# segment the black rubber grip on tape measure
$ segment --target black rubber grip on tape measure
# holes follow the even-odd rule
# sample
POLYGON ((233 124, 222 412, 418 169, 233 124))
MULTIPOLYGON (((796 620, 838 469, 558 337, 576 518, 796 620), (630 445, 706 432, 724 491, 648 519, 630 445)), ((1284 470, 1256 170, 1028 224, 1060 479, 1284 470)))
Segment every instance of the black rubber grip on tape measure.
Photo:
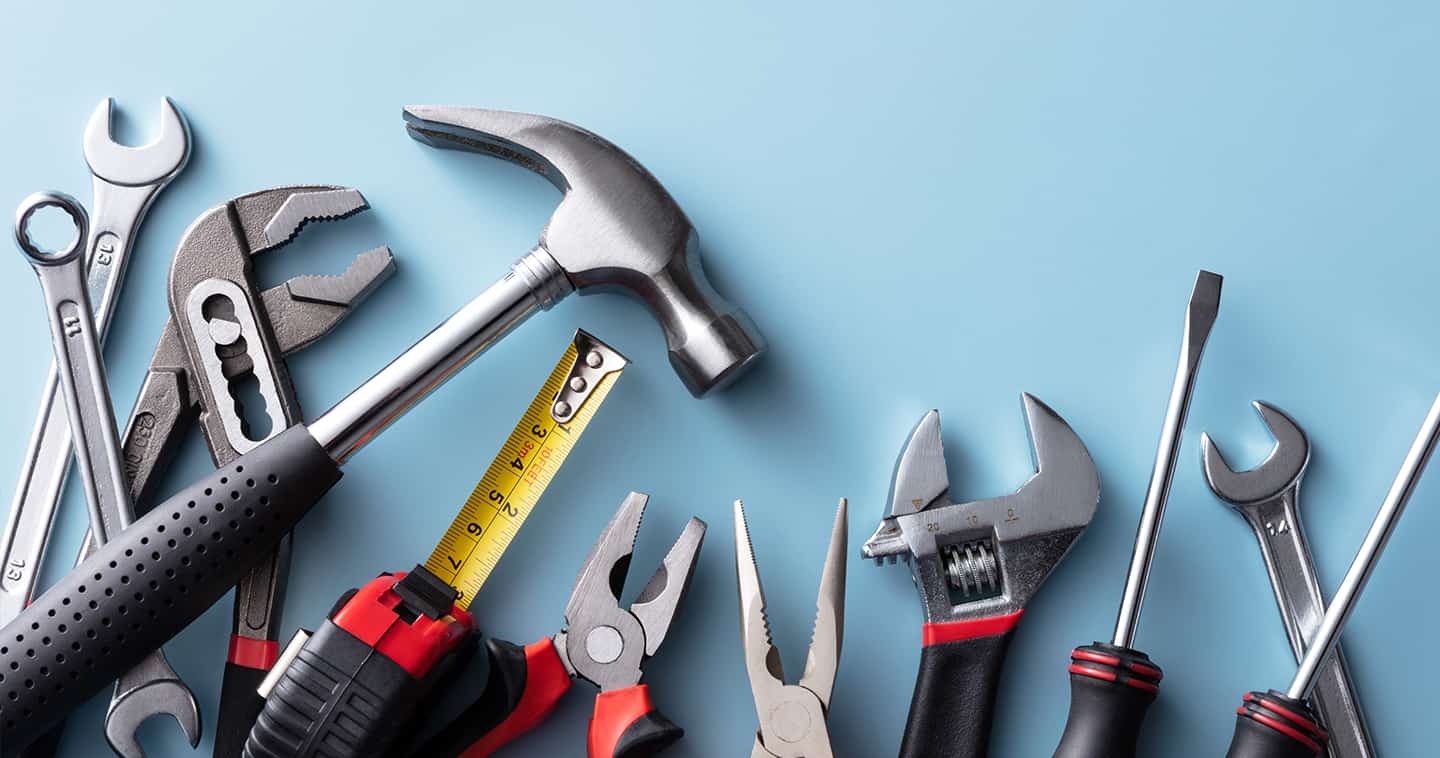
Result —
POLYGON ((303 426, 292 427, 160 504, 90 556, 0 630, 0 742, 6 754, 17 751, 189 625, 234 586, 250 567, 266 556, 340 477, 340 469, 303 426))
POLYGON ((422 695, 422 681, 413 677, 403 668, 327 619, 292 661, 271 692, 245 743, 243 758, 296 758, 313 755, 340 758, 345 756, 384 755, 400 729, 408 724, 422 695))
POLYGON ((424 678, 419 679, 372 647, 327 619, 291 662, 271 692, 245 744, 243 758, 354 758, 386 755, 401 734, 412 733, 415 714, 431 693, 469 657, 474 644, 463 644, 443 656, 424 678))

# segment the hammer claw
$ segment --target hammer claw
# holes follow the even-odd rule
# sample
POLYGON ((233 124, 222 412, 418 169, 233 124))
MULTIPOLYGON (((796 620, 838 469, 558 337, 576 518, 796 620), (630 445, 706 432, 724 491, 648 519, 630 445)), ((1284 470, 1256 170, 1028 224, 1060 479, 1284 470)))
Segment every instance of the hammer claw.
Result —
POLYGON ((734 380, 767 350, 766 342, 745 313, 722 298, 710 284, 699 262, 698 235, 673 197, 641 164, 614 144, 574 124, 543 116, 476 108, 441 106, 407 106, 403 114, 409 136, 429 146, 484 153, 540 173, 565 194, 532 253, 557 263, 572 290, 624 292, 646 304, 664 331, 673 367, 693 394, 699 397, 734 380))

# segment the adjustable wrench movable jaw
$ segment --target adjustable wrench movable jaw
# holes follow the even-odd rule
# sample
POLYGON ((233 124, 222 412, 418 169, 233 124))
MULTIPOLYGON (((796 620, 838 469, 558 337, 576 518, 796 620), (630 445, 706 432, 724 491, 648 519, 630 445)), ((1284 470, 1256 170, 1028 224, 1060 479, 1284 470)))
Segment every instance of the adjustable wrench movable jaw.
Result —
POLYGON ((863 556, 878 561, 902 559, 909 563, 924 604, 927 623, 937 623, 989 617, 1021 610, 1092 519, 1100 496, 1098 473, 1087 449, 1071 428, 1051 408, 1027 393, 1022 398, 1036 472, 1015 494, 962 504, 951 501, 938 413, 932 409, 917 423, 897 461, 887 516, 862 549, 863 556), (998 591, 974 600, 958 602, 951 577, 957 569, 956 556, 947 552, 972 545, 992 550, 993 560, 985 560, 996 572, 989 582, 998 591))

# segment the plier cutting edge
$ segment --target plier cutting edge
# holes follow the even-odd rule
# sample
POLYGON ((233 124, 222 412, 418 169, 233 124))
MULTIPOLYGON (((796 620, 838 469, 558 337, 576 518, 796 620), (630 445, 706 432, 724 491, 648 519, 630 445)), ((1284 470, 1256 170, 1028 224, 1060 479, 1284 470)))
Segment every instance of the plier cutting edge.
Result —
POLYGON ((846 499, 840 499, 822 576, 813 631, 804 671, 798 684, 786 684, 779 651, 771 639, 764 595, 741 501, 734 502, 736 561, 744 658, 759 720, 751 758, 831 758, 833 754, 826 720, 837 673, 843 633, 846 558, 848 526, 846 499))
POLYGON ((412 756, 458 755, 464 758, 483 758, 544 721, 553 711, 576 677, 599 687, 587 741, 588 758, 635 758, 653 755, 683 737, 683 730, 657 711, 642 681, 642 664, 657 652, 689 588, 706 528, 704 521, 692 517, 652 577, 628 609, 618 604, 648 496, 630 492, 584 562, 565 611, 566 627, 554 636, 523 647, 500 640, 485 641, 491 670, 482 696, 412 756))

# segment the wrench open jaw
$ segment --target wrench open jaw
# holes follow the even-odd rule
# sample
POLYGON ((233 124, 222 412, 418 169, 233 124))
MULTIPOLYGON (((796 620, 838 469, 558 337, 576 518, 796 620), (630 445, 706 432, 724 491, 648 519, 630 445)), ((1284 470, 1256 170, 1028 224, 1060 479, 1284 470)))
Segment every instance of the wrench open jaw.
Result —
POLYGON ((922 599, 925 619, 921 662, 900 754, 905 758, 985 755, 1001 669, 1011 634, 1031 597, 1089 524, 1098 504, 1100 477, 1084 443, 1058 414, 1031 394, 1021 397, 1037 471, 1015 494, 961 504, 951 501, 938 412, 930 410, 914 428, 897 462, 887 512, 875 534, 863 545, 862 555, 879 563, 907 561, 922 599))
MULTIPOLYGON (((132 148, 117 144, 109 135, 113 101, 106 97, 93 112, 84 135, 84 154, 92 174, 93 197, 87 268, 87 293, 92 304, 97 335, 103 340, 120 287, 133 239, 151 202, 187 163, 191 140, 185 120, 169 99, 162 100, 161 135, 147 146, 132 148)), ((71 459, 71 436, 62 403, 57 401, 57 378, 52 370, 42 394, 42 401, 0 545, 0 622, 9 622, 30 602, 71 459)))
POLYGON ((1262 401, 1254 401, 1252 405, 1276 440, 1275 447, 1261 464, 1245 472, 1236 472, 1229 465, 1209 434, 1202 434, 1201 441, 1204 472, 1208 484, 1218 497, 1234 507, 1241 508, 1274 499, 1286 490, 1298 486, 1309 461, 1310 445, 1307 436, 1297 423, 1281 410, 1262 401))
MULTIPOLYGON (((1299 513, 1298 491, 1312 451, 1306 433, 1289 415, 1267 403, 1255 400, 1254 407, 1277 442, 1263 463, 1245 472, 1233 471, 1210 436, 1202 435, 1202 459, 1205 477, 1213 493, 1246 521, 1257 540, 1292 651, 1299 662, 1319 629, 1325 610, 1325 602, 1299 513)), ((1324 753, 1329 758, 1374 758, 1376 751, 1342 650, 1337 647, 1329 664, 1318 674, 1312 702, 1331 737, 1324 753)))
POLYGON ((201 735, 200 711, 195 696, 173 670, 162 656, 152 656, 120 679, 105 718, 105 737, 112 750, 124 758, 143 758, 146 754, 137 737, 139 726, 152 716, 171 715, 177 722, 192 748, 198 746, 201 735))
POLYGON ((85 159, 94 176, 115 185, 131 187, 161 184, 180 172, 187 163, 190 150, 190 137, 187 123, 168 97, 162 97, 160 105, 160 133, 153 142, 133 148, 114 141, 112 130, 113 99, 107 97, 94 110, 85 130, 83 145, 85 159))

